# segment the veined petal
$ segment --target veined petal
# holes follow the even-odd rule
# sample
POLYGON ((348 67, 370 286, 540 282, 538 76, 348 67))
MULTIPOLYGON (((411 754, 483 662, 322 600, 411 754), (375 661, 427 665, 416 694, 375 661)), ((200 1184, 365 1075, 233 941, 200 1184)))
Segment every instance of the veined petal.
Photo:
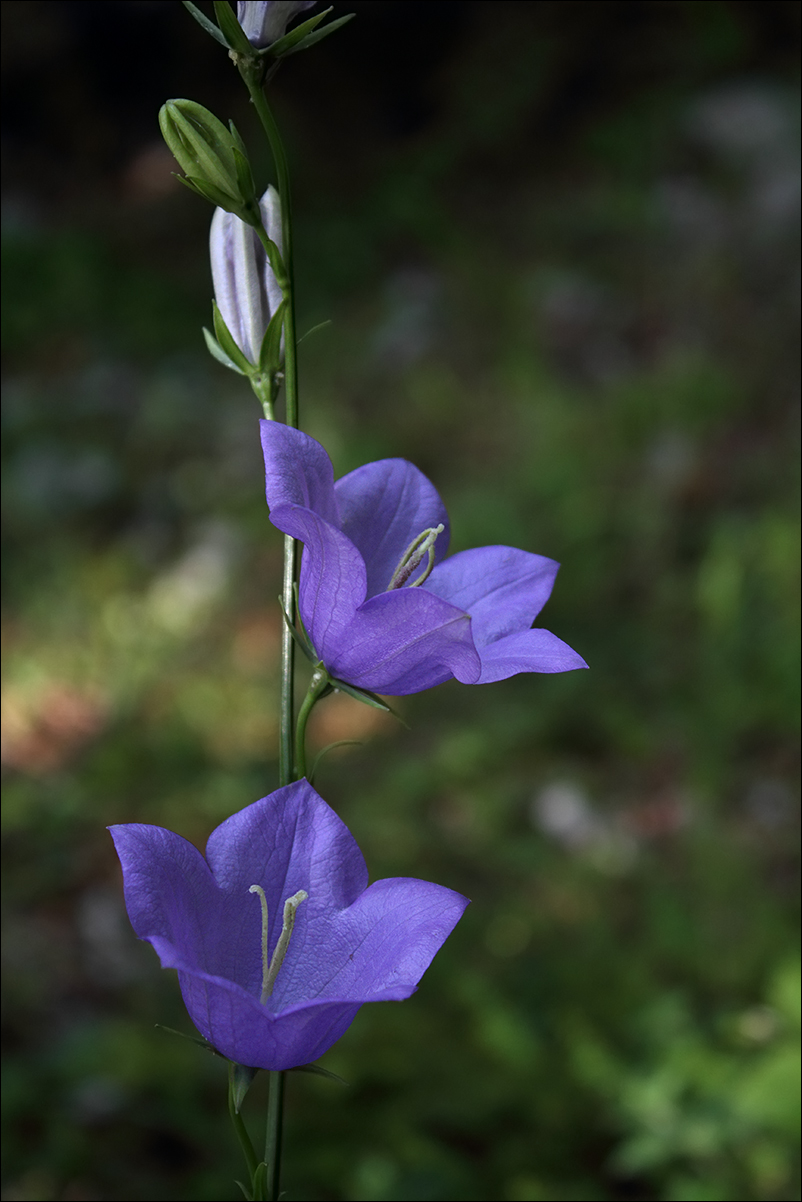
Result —
POLYGON ((284 901, 303 889, 310 897, 303 905, 303 922, 295 932, 274 996, 275 1002, 297 1000, 292 991, 292 960, 302 953, 306 931, 314 931, 321 920, 350 906, 367 887, 368 875, 364 859, 350 831, 332 809, 325 805, 305 779, 280 789, 227 819, 209 836, 205 856, 217 884, 227 894, 239 898, 243 917, 249 908, 261 926, 259 899, 248 894, 251 883, 261 885, 266 895, 269 918, 269 946, 272 952, 281 933, 284 901), (334 876, 327 865, 333 860, 339 867, 334 876))
POLYGON ((439 562, 447 553, 450 535, 448 515, 435 488, 423 473, 408 461, 401 459, 386 459, 361 466, 336 482, 334 487, 341 519, 341 527, 362 554, 367 568, 367 593, 369 597, 386 590, 402 555, 409 545, 422 531, 443 524, 445 528, 435 542, 435 562, 439 562))
POLYGON ((234 214, 216 207, 210 229, 210 255, 215 299, 224 321, 237 345, 250 363, 257 363, 262 339, 269 320, 269 308, 262 274, 259 268, 258 255, 263 254, 254 230, 234 214))
POLYGON ((195 1026, 219 1052, 240 1064, 278 1071, 309 1063, 322 1055, 345 1033, 359 1010, 360 1002, 323 1002, 297 1006, 294 1010, 277 1015, 260 1005, 257 998, 245 994, 230 982, 221 979, 211 980, 203 975, 179 971, 179 980, 185 1004, 195 1026))
POLYGON ((238 982, 241 987, 258 996, 261 978, 261 918, 258 907, 243 905, 240 898, 220 891, 202 854, 187 840, 163 828, 142 824, 125 824, 109 828, 123 869, 126 907, 137 936, 154 944, 164 967, 188 967, 238 982))
POLYGON ((480 648, 482 670, 478 683, 488 683, 504 679, 522 672, 557 673, 588 667, 585 661, 564 642, 545 629, 537 628, 508 635, 480 648))
MULTIPOLYGON (((260 209, 263 225, 268 236, 277 246, 280 252, 283 252, 283 240, 280 197, 278 192, 271 184, 260 199, 260 209)), ((263 286, 267 297, 269 318, 274 315, 283 299, 283 292, 277 281, 263 248, 259 242, 259 247, 263 286)), ((262 338, 266 329, 266 325, 262 332, 262 338)))
POLYGON ((390 695, 401 695, 417 692, 443 682, 453 676, 464 683, 476 683, 482 667, 471 634, 469 615, 421 588, 406 588, 378 594, 361 606, 336 646, 332 639, 332 653, 325 661, 332 675, 363 688, 390 695))
POLYGON ((365 599, 366 587, 365 567, 361 556, 349 539, 337 529, 309 509, 290 505, 282 505, 271 509, 271 520, 276 527, 305 543, 301 565, 299 599, 301 615, 316 652, 328 667, 334 662, 341 647, 349 641, 351 624, 359 607, 365 599))
POLYGON ((502 636, 528 629, 550 595, 559 566, 555 561, 542 556, 505 546, 489 546, 460 552, 435 567, 424 588, 471 614, 474 641, 480 650, 502 636))
POLYGON ((338 914, 332 927, 338 941, 349 953, 328 971, 309 955, 303 962, 305 977, 303 989, 306 996, 327 999, 362 1001, 369 1000, 398 1000, 411 995, 436 952, 451 932, 469 903, 461 894, 432 883, 410 878, 392 878, 376 882, 363 892, 352 906, 338 914))
POLYGON ((266 475, 266 496, 269 509, 283 505, 303 506, 313 511, 326 521, 339 528, 339 515, 334 491, 333 470, 330 458, 318 441, 280 422, 261 420, 260 428, 266 475))

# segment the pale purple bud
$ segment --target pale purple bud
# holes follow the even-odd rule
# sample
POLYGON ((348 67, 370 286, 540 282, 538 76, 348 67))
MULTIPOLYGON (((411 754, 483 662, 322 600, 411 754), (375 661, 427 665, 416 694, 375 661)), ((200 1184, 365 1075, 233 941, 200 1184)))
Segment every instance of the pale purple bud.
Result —
MULTIPOLYGON (((250 363, 257 364, 263 339, 269 322, 283 299, 283 293, 269 264, 265 251, 254 230, 230 212, 217 208, 212 219, 210 234, 210 256, 216 303, 232 337, 250 363)), ((282 250, 280 201, 278 192, 270 185, 260 201, 260 210, 263 224, 269 238, 282 250)))
POLYGON ((284 36, 288 24, 297 14, 314 6, 315 0, 240 0, 237 4, 237 19, 249 41, 257 48, 267 47, 284 36))

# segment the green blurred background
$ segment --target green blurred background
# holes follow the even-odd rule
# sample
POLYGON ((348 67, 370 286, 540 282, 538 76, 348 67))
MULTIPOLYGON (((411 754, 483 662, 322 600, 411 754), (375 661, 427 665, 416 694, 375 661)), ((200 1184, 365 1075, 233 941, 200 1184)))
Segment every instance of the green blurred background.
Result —
MULTIPOLYGON (((301 329, 333 320, 302 345, 302 417, 342 473, 371 458, 405 455, 433 478, 451 512, 454 550, 501 541, 554 557, 564 565, 541 622, 582 653, 592 671, 468 688, 453 684, 401 702, 409 730, 342 696, 318 707, 311 741, 362 740, 325 760, 316 782, 363 847, 372 876, 419 875, 465 892, 474 903, 410 1001, 367 1008, 323 1062, 350 1086, 295 1074, 289 1079, 285 1179, 287 1199, 797 1199, 798 923, 798 143, 798 5, 777 2, 351 3, 358 20, 281 71, 271 91, 294 164, 301 329)), ((61 3, 3 4, 5 283, 3 716, 5 956, 4 1199, 235 1199, 240 1160, 225 1114, 225 1065, 154 1024, 191 1031, 175 981, 128 927, 106 823, 144 821, 167 825, 201 845, 218 821, 274 788, 280 539, 266 519, 254 397, 205 353, 199 327, 209 322, 208 207, 174 183, 155 115, 166 97, 186 95, 237 121, 267 182, 270 170, 231 64, 177 3, 61 3)), ((246 1112, 258 1131, 264 1082, 257 1078, 246 1112)))

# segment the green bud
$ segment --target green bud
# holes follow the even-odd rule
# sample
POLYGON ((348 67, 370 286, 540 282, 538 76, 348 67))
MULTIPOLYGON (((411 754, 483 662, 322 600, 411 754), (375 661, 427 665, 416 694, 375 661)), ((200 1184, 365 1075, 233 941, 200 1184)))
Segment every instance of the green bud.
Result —
POLYGON ((159 123, 166 142, 185 174, 187 185, 216 205, 235 214, 248 224, 258 226, 261 219, 253 177, 242 140, 233 124, 228 128, 208 110, 195 102, 183 99, 169 100, 160 110, 159 123))

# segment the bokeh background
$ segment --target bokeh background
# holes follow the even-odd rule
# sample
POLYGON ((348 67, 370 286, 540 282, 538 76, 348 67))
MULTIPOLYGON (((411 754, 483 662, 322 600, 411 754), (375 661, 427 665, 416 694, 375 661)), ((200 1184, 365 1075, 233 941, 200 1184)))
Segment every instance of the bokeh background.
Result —
MULTIPOLYGON (((271 92, 294 164, 301 329, 332 321, 302 345, 302 417, 342 473, 374 457, 405 455, 434 479, 451 512, 454 550, 501 541, 554 557, 564 565, 541 622, 583 653, 592 671, 470 688, 452 684, 401 702, 409 728, 341 696, 318 707, 311 741, 361 740, 324 760, 316 784, 358 837, 373 876, 418 875, 464 891, 474 903, 411 1001, 367 1008, 323 1062, 350 1086, 294 1073, 289 1081, 285 1181, 287 1199, 796 1199, 796 1067, 799 1058, 798 841, 798 5, 774 2, 384 2, 335 4, 358 15, 345 31, 282 68, 271 92)), ((4 1199, 234 1199, 240 1158, 225 1113, 225 1064, 154 1024, 191 1032, 174 979, 129 929, 106 823, 155 821, 201 844, 218 821, 274 788, 280 540, 264 509, 255 398, 205 352, 199 328, 209 322, 208 207, 174 182, 155 116, 167 96, 190 96, 240 125, 265 183, 271 172, 231 63, 176 2, 60 3, 3 4, 5 285, 3 714, 5 958, 4 1199)), ((263 1116, 264 1081, 256 1079, 247 1111, 255 1136, 263 1116)))

